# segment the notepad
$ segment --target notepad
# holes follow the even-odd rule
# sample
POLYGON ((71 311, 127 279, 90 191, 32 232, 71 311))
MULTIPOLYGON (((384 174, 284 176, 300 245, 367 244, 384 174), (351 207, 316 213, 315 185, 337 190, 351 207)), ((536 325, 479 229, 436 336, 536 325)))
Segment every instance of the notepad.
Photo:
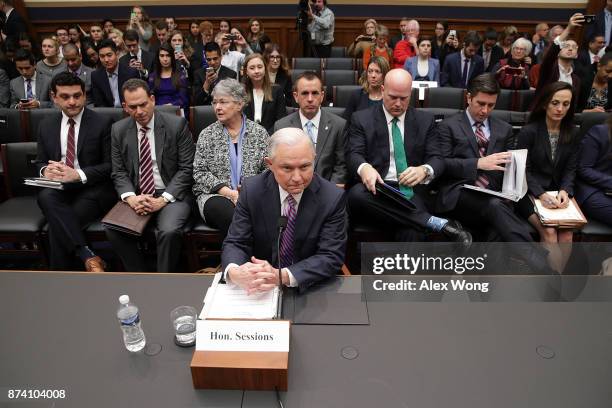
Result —
MULTIPOLYGON (((578 226, 586 223, 586 220, 574 199, 570 199, 569 204, 567 208, 561 208, 549 209, 543 206, 540 200, 536 198, 535 203, 535 209, 543 225, 571 225, 575 224, 578 226)), ((546 193, 556 198, 558 193, 557 191, 549 191, 546 193)))

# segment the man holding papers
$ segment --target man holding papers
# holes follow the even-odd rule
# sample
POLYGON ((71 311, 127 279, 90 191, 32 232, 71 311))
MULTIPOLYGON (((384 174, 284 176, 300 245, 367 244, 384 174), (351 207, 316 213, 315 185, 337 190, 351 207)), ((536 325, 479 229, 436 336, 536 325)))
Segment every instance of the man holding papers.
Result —
POLYGON ((336 275, 343 265, 347 235, 347 219, 345 209, 345 198, 342 190, 314 173, 315 150, 311 140, 300 128, 284 128, 274 133, 271 138, 269 155, 265 160, 270 170, 243 181, 233 220, 223 246, 222 265, 226 280, 240 286, 250 293, 270 290, 278 285, 278 258, 277 243, 280 217, 286 217, 286 226, 280 242, 280 256, 282 284, 305 289, 317 282, 336 275))
POLYGON ((82 230, 87 224, 97 219, 109 210, 116 201, 116 196, 111 182, 110 137, 111 119, 100 115, 84 107, 86 102, 85 85, 80 78, 68 72, 64 72, 56 75, 51 82, 51 95, 55 104, 61 108, 60 112, 48 114, 39 126, 37 138, 38 142, 37 163, 40 176, 45 178, 63 183, 64 190, 43 188, 38 195, 38 203, 46 218, 49 226, 50 265, 53 270, 71 270, 75 255, 82 260, 87 271, 103 272, 103 261, 87 247, 82 230))

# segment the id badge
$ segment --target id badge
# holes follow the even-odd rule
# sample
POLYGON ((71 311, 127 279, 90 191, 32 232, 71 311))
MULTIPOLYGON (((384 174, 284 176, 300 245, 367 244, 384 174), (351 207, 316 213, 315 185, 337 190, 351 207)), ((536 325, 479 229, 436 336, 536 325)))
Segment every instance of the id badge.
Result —
POLYGON ((315 32, 311 32, 311 40, 313 40, 313 42, 316 38, 316 34, 315 32))

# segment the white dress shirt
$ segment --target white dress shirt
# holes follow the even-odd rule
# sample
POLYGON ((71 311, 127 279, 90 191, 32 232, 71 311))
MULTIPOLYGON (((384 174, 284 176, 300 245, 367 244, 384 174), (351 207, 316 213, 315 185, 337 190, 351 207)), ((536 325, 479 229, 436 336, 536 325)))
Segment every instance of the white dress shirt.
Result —
POLYGON ((313 125, 312 130, 313 138, 312 142, 316 145, 318 138, 318 132, 320 123, 321 115, 321 109, 319 109, 316 115, 311 119, 306 118, 303 114, 301 110, 298 111, 303 130, 308 136, 308 129, 306 124, 310 121, 313 125))

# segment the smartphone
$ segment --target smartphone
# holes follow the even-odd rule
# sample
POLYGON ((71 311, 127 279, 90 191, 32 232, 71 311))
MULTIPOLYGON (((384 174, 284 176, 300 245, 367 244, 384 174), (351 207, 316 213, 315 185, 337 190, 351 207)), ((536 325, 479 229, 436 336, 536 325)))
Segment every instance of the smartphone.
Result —
POLYGON ((135 12, 131 12, 130 17, 131 21, 132 20, 136 17, 136 13, 135 12))
POLYGON ((25 104, 30 102, 30 100, 28 99, 20 99, 20 103, 25 104))
POLYGON ((181 53, 183 52, 183 48, 182 45, 176 45, 174 48, 175 53, 181 53))
POLYGON ((130 54, 129 60, 132 61, 137 59, 137 56, 136 55, 132 55, 130 54))
POLYGON ((214 72, 214 68, 212 67, 208 67, 207 66, 206 71, 207 74, 212 73, 214 72))
POLYGON ((505 71, 507 74, 518 75, 522 73, 522 72, 521 68, 515 67, 507 67, 506 66, 505 71))
POLYGON ((452 37, 456 38, 457 37, 457 33, 456 30, 450 30, 449 32, 449 36, 452 37))
POLYGON ((587 15, 583 15, 584 19, 584 23, 582 24, 593 24, 595 20, 595 15, 591 14, 585 14, 587 15))

